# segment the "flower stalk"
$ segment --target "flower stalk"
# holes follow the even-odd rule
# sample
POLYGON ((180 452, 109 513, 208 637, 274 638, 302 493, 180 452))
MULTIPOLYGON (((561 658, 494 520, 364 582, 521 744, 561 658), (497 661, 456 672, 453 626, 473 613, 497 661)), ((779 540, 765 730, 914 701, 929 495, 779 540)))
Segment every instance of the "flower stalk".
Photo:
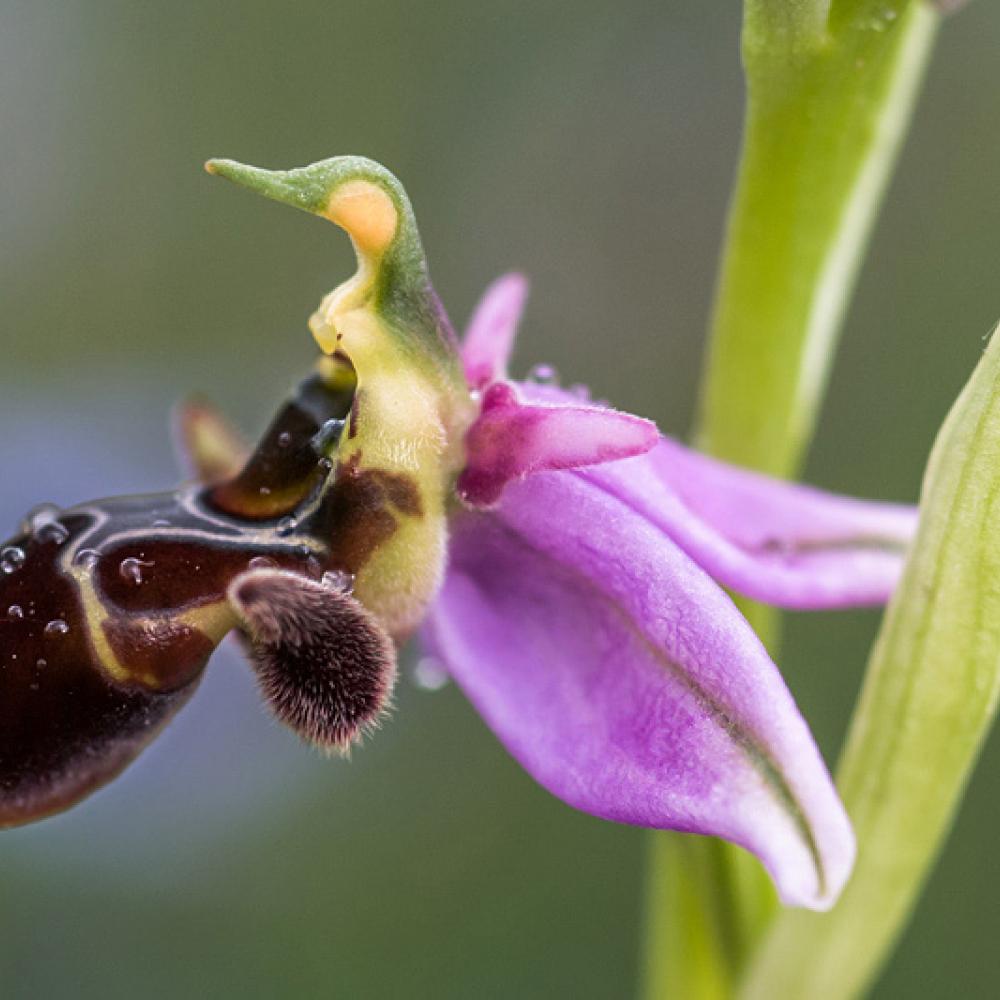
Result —
MULTIPOLYGON (((737 180, 729 216, 695 436, 701 449, 726 460, 781 476, 795 475, 811 439, 841 324, 878 207, 908 123, 939 20, 938 12, 919 0, 798 0, 745 0, 743 54, 748 92, 745 131, 737 180)), ((757 862, 726 843, 718 847, 727 862, 701 867, 697 884, 670 878, 691 851, 681 837, 656 835, 651 854, 651 925, 646 942, 646 996, 680 995, 699 997, 728 996, 776 909, 776 901, 757 862), (702 948, 677 948, 656 939, 657 914, 678 910, 683 894, 687 908, 718 916, 699 924, 707 938, 702 948), (716 953, 728 972, 722 979, 698 957, 707 949, 716 953), (722 912, 713 902, 722 897, 731 902, 722 912)), ((773 645, 778 619, 768 608, 741 605, 766 644, 773 645)))
POLYGON ((795 474, 812 436, 840 325, 875 215, 907 124, 939 18, 927 4, 908 0, 789 4, 783 0, 748 0, 745 9, 743 52, 748 91, 746 127, 737 184, 731 208, 706 368, 697 436, 700 448, 728 461, 784 476, 795 474))

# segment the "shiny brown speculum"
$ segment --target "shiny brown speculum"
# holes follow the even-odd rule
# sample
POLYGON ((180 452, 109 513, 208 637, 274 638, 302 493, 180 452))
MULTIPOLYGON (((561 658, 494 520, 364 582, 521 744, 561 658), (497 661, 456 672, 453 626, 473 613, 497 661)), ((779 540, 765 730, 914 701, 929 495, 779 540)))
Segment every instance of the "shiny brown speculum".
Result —
POLYGON ((394 531, 399 516, 420 517, 419 493, 402 477, 361 469, 356 460, 338 461, 338 443, 348 427, 355 388, 353 380, 332 382, 317 371, 295 390, 239 473, 221 481, 188 485, 172 493, 98 501, 63 510, 38 509, 0 550, 0 827, 26 822, 65 808, 114 776, 143 748, 193 692, 212 651, 231 628, 243 632, 264 695, 277 715, 308 739, 328 749, 343 749, 378 715, 390 693, 394 669, 392 640, 350 594, 350 582, 377 546, 394 531))

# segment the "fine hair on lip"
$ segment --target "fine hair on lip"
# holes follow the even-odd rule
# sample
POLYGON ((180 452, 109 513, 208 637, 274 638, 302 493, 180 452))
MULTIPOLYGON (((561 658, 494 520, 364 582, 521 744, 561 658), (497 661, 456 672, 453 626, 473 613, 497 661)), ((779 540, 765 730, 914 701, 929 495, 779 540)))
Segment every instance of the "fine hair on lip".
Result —
POLYGON ((327 750, 344 752, 374 725, 388 705, 396 673, 394 644, 370 613, 346 592, 293 573, 270 569, 250 570, 235 579, 228 590, 231 603, 243 620, 251 642, 251 660, 262 697, 280 721, 292 728, 305 740, 327 750))

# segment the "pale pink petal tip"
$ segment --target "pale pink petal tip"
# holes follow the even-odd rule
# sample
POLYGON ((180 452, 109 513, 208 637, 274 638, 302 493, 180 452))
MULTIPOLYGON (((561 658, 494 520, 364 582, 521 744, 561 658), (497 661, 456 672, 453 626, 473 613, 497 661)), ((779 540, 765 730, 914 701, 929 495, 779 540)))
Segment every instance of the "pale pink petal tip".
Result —
POLYGON ((483 295, 467 327, 461 350, 463 364, 469 387, 480 390, 491 383, 505 377, 519 322, 528 295, 528 280, 518 273, 509 273, 496 280, 483 295))
POLYGON ((495 504, 508 482, 534 473, 576 469, 641 455, 655 447, 660 438, 655 425, 647 420, 607 408, 590 406, 554 406, 521 402, 515 387, 504 381, 489 386, 484 395, 481 414, 466 436, 467 463, 458 483, 458 495, 469 505, 484 507, 495 504))

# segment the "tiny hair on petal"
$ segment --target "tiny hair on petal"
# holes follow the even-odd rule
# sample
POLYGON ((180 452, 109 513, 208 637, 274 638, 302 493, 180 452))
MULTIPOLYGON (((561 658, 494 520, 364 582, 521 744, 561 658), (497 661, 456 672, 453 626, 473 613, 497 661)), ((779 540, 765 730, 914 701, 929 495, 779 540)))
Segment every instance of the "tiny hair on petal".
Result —
POLYGON ((394 644, 373 616, 346 592, 295 573, 271 569, 259 569, 240 574, 229 587, 229 599, 244 623, 251 642, 251 660, 262 696, 277 718, 309 742, 327 751, 344 752, 375 726, 380 715, 387 709, 396 674, 394 644))

